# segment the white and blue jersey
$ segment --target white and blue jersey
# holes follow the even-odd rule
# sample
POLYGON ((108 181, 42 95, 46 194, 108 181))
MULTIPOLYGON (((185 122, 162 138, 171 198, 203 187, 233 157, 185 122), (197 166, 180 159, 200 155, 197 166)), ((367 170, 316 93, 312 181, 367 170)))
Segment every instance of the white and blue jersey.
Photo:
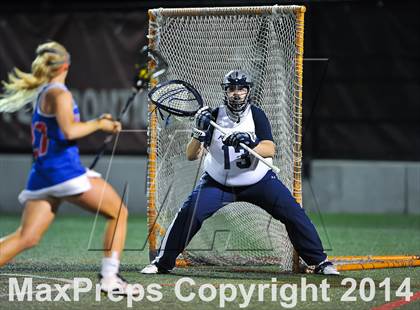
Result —
MULTIPOLYGON (((270 169, 269 167, 250 154, 242 148, 236 149, 232 146, 227 146, 222 143, 223 134, 212 127, 210 128, 211 141, 207 143, 208 151, 204 163, 204 170, 215 180, 221 184, 227 186, 242 186, 254 184, 263 178, 270 169)), ((214 110, 215 122, 225 129, 228 135, 234 132, 246 132, 257 138, 257 141, 268 140, 273 141, 270 124, 263 110, 251 104, 244 113, 239 123, 233 122, 228 116, 226 112, 226 106, 222 105, 214 110)), ((268 162, 272 163, 272 158, 267 158, 268 162)))
MULTIPOLYGON (((87 176, 99 176, 92 171, 87 175, 87 170, 82 164, 80 160, 78 147, 74 141, 67 140, 59 126, 55 115, 46 114, 41 111, 40 105, 47 91, 53 88, 58 88, 68 91, 65 85, 60 83, 50 83, 43 86, 39 92, 34 109, 31 126, 33 155, 33 162, 25 190, 19 196, 19 200, 22 204, 29 199, 41 199, 49 196, 60 197, 82 193, 91 188, 87 176)), ((75 121, 81 121, 77 104, 73 101, 73 111, 75 121)))

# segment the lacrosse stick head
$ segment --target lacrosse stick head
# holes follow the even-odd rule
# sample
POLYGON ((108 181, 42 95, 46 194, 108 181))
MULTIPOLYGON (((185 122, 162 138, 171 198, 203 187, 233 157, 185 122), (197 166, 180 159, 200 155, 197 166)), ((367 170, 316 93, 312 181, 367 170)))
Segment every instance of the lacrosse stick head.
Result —
POLYGON ((135 66, 136 70, 136 74, 134 80, 135 84, 135 88, 139 90, 142 89, 147 89, 151 79, 154 79, 162 75, 167 71, 168 67, 167 63, 163 57, 158 51, 150 49, 146 44, 140 51, 138 61, 135 66), (149 70, 148 63, 151 59, 154 63, 153 69, 149 70))
POLYGON ((156 106, 160 110, 162 110, 172 115, 180 117, 193 117, 199 109, 203 106, 203 99, 197 90, 190 84, 181 80, 171 80, 159 84, 150 91, 148 95, 150 99, 156 106))

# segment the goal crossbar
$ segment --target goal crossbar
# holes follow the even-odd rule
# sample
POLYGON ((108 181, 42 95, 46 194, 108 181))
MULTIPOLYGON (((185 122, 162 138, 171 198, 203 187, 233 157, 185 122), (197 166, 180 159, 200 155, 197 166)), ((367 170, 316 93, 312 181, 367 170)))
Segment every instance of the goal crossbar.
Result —
POLYGON ((255 6, 233 7, 214 7, 192 8, 165 8, 153 9, 149 10, 149 14, 149 18, 155 18, 159 16, 181 17, 186 16, 208 16, 215 15, 219 16, 228 15, 233 15, 264 14, 278 14, 286 12, 303 13, 307 10, 304 6, 291 5, 287 6, 273 5, 275 6, 255 6), (154 17, 150 17, 151 15, 154 17))

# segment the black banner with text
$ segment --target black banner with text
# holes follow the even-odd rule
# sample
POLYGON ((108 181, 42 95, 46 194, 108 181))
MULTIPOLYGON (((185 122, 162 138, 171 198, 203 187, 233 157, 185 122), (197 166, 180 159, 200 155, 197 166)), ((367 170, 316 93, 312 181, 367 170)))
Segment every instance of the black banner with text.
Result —
MULTIPOLYGON (((141 47, 147 43, 147 14, 142 12, 129 13, 115 12, 100 13, 96 12, 49 13, 13 14, 1 17, 0 36, 0 79, 4 81, 14 66, 25 72, 29 72, 31 64, 34 58, 37 45, 47 40, 55 40, 64 45, 73 57, 66 84, 70 89, 80 109, 82 120, 88 120, 99 116, 103 113, 110 113, 116 118, 131 94, 135 75, 135 64, 139 62, 141 47)), ((137 95, 129 110, 122 119, 124 129, 130 129, 130 132, 121 132, 116 150, 120 154, 141 154, 146 152, 146 141, 147 103, 145 93, 137 95)), ((0 113, 0 153, 31 152, 31 136, 30 132, 31 112, 27 109, 12 114, 0 113)), ((101 145, 105 135, 100 132, 79 140, 79 145, 82 153, 95 153, 101 145)))

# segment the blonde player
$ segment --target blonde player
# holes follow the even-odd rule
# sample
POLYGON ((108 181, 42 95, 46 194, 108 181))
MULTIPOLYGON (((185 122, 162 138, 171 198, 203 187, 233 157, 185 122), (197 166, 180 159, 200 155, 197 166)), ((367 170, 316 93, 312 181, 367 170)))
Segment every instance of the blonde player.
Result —
POLYGON ((0 240, 0 267, 24 250, 36 246, 54 219, 60 203, 65 200, 93 212, 99 211, 108 220, 104 241, 105 256, 102 260, 102 266, 100 274, 101 291, 108 292, 117 290, 124 295, 132 292, 124 279, 118 274, 121 252, 124 247, 128 212, 120 197, 108 183, 97 173, 87 169, 82 165, 76 140, 98 131, 117 134, 121 129, 121 123, 112 120, 111 114, 104 114, 100 118, 81 123, 77 105, 65 84, 70 62, 70 55, 62 45, 56 42, 48 42, 37 46, 36 57, 33 61, 31 73, 25 73, 15 68, 9 75, 9 82, 3 82, 5 91, 0 102, 0 112, 15 112, 29 102, 34 101, 31 129, 32 133, 33 162, 26 186, 18 198, 24 208, 20 227, 13 233, 0 240))

